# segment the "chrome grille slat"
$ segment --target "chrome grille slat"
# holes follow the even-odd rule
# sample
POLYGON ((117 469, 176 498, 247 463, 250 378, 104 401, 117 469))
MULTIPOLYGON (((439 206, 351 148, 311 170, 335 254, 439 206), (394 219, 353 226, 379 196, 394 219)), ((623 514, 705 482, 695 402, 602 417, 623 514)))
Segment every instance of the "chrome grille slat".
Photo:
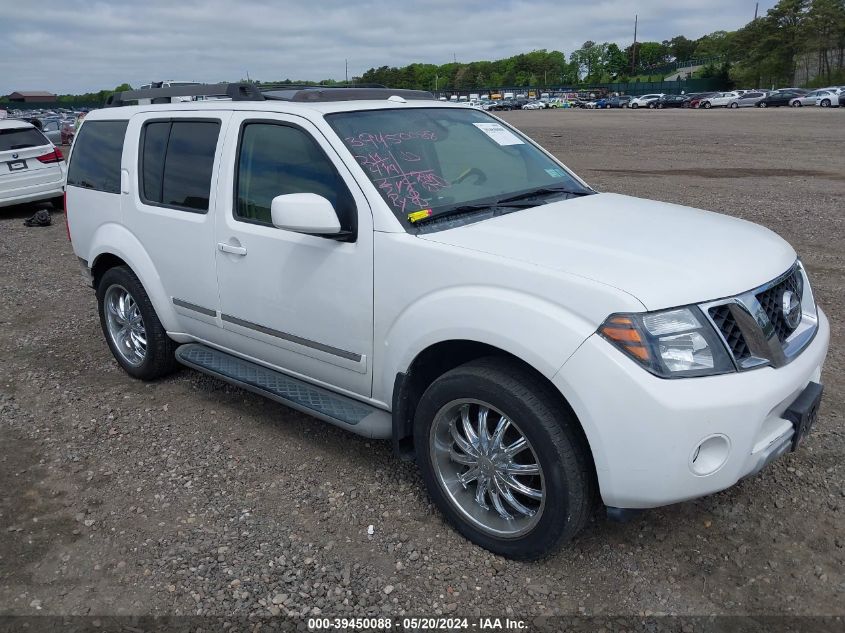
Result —
POLYGON ((779 367, 788 363, 802 351, 815 335, 818 325, 818 316, 814 298, 803 267, 799 261, 788 270, 762 286, 732 297, 704 303, 699 306, 719 334, 732 357, 738 370, 743 371, 765 366, 779 367), (794 328, 788 324, 783 313, 784 291, 791 291, 799 298, 802 318, 794 328))

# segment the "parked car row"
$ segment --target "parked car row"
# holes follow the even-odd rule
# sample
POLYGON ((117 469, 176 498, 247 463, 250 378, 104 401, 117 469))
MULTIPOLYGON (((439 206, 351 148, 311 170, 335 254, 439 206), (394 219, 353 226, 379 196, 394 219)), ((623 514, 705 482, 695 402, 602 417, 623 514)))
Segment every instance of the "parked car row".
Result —
MULTIPOLYGON (((711 92, 677 95, 654 93, 633 97, 625 95, 618 95, 589 100, 572 99, 566 106, 588 109, 637 108, 659 109, 674 108, 690 108, 697 109, 758 107, 762 108, 787 106, 794 107, 812 106, 825 107, 839 107, 845 99, 845 86, 837 86, 810 91, 799 88, 783 88, 776 90, 738 90, 723 92, 711 92)), ((540 109, 547 106, 528 104, 522 109, 540 109)))

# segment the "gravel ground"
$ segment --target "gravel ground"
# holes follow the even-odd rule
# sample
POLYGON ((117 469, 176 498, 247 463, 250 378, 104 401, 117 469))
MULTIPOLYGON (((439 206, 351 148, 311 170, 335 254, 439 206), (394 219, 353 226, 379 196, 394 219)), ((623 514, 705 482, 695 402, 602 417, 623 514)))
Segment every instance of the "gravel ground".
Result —
MULTIPOLYGON (((833 342, 825 372, 826 396, 817 428, 800 452, 783 457, 760 475, 712 497, 651 511, 628 525, 611 524, 599 516, 573 545, 540 564, 507 561, 469 544, 447 526, 428 501, 415 466, 394 459, 388 444, 356 437, 188 369, 153 385, 134 381, 117 368, 101 335, 92 291, 84 286, 59 213, 49 229, 22 227, 33 206, 0 210, 0 614, 211 614, 246 618, 274 614, 376 615, 490 614, 529 617, 545 614, 845 614, 845 472, 843 468, 843 288, 845 284, 845 111, 805 109, 798 111, 549 111, 505 113, 504 117, 543 143, 597 188, 711 209, 762 223, 794 243, 809 269, 818 299, 833 319, 833 342)), ((691 239, 695 236, 664 236, 655 226, 656 249, 660 239, 691 239)))

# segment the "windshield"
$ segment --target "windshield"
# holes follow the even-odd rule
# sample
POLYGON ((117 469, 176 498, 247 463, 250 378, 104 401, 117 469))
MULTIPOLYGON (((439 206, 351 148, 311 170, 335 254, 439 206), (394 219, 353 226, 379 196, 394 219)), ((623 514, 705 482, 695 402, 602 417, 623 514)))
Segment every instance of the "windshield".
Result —
MULTIPOLYGON (((403 108, 330 114, 325 117, 356 159, 391 209, 406 226, 419 220, 471 210, 495 207, 510 197, 537 190, 551 196, 560 191, 580 195, 591 192, 564 169, 524 138, 482 111, 466 109, 438 108, 403 108)), ((530 204, 522 203, 518 206, 534 206, 544 203, 546 199, 538 199, 530 204)))

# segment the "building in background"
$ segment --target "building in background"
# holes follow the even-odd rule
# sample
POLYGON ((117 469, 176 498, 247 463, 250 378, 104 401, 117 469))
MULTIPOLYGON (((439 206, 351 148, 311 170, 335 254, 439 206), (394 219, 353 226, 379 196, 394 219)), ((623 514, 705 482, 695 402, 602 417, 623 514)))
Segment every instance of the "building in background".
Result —
POLYGON ((7 96, 8 101, 22 103, 47 102, 53 102, 57 101, 57 95, 46 91, 21 91, 17 92, 13 92, 7 96))

